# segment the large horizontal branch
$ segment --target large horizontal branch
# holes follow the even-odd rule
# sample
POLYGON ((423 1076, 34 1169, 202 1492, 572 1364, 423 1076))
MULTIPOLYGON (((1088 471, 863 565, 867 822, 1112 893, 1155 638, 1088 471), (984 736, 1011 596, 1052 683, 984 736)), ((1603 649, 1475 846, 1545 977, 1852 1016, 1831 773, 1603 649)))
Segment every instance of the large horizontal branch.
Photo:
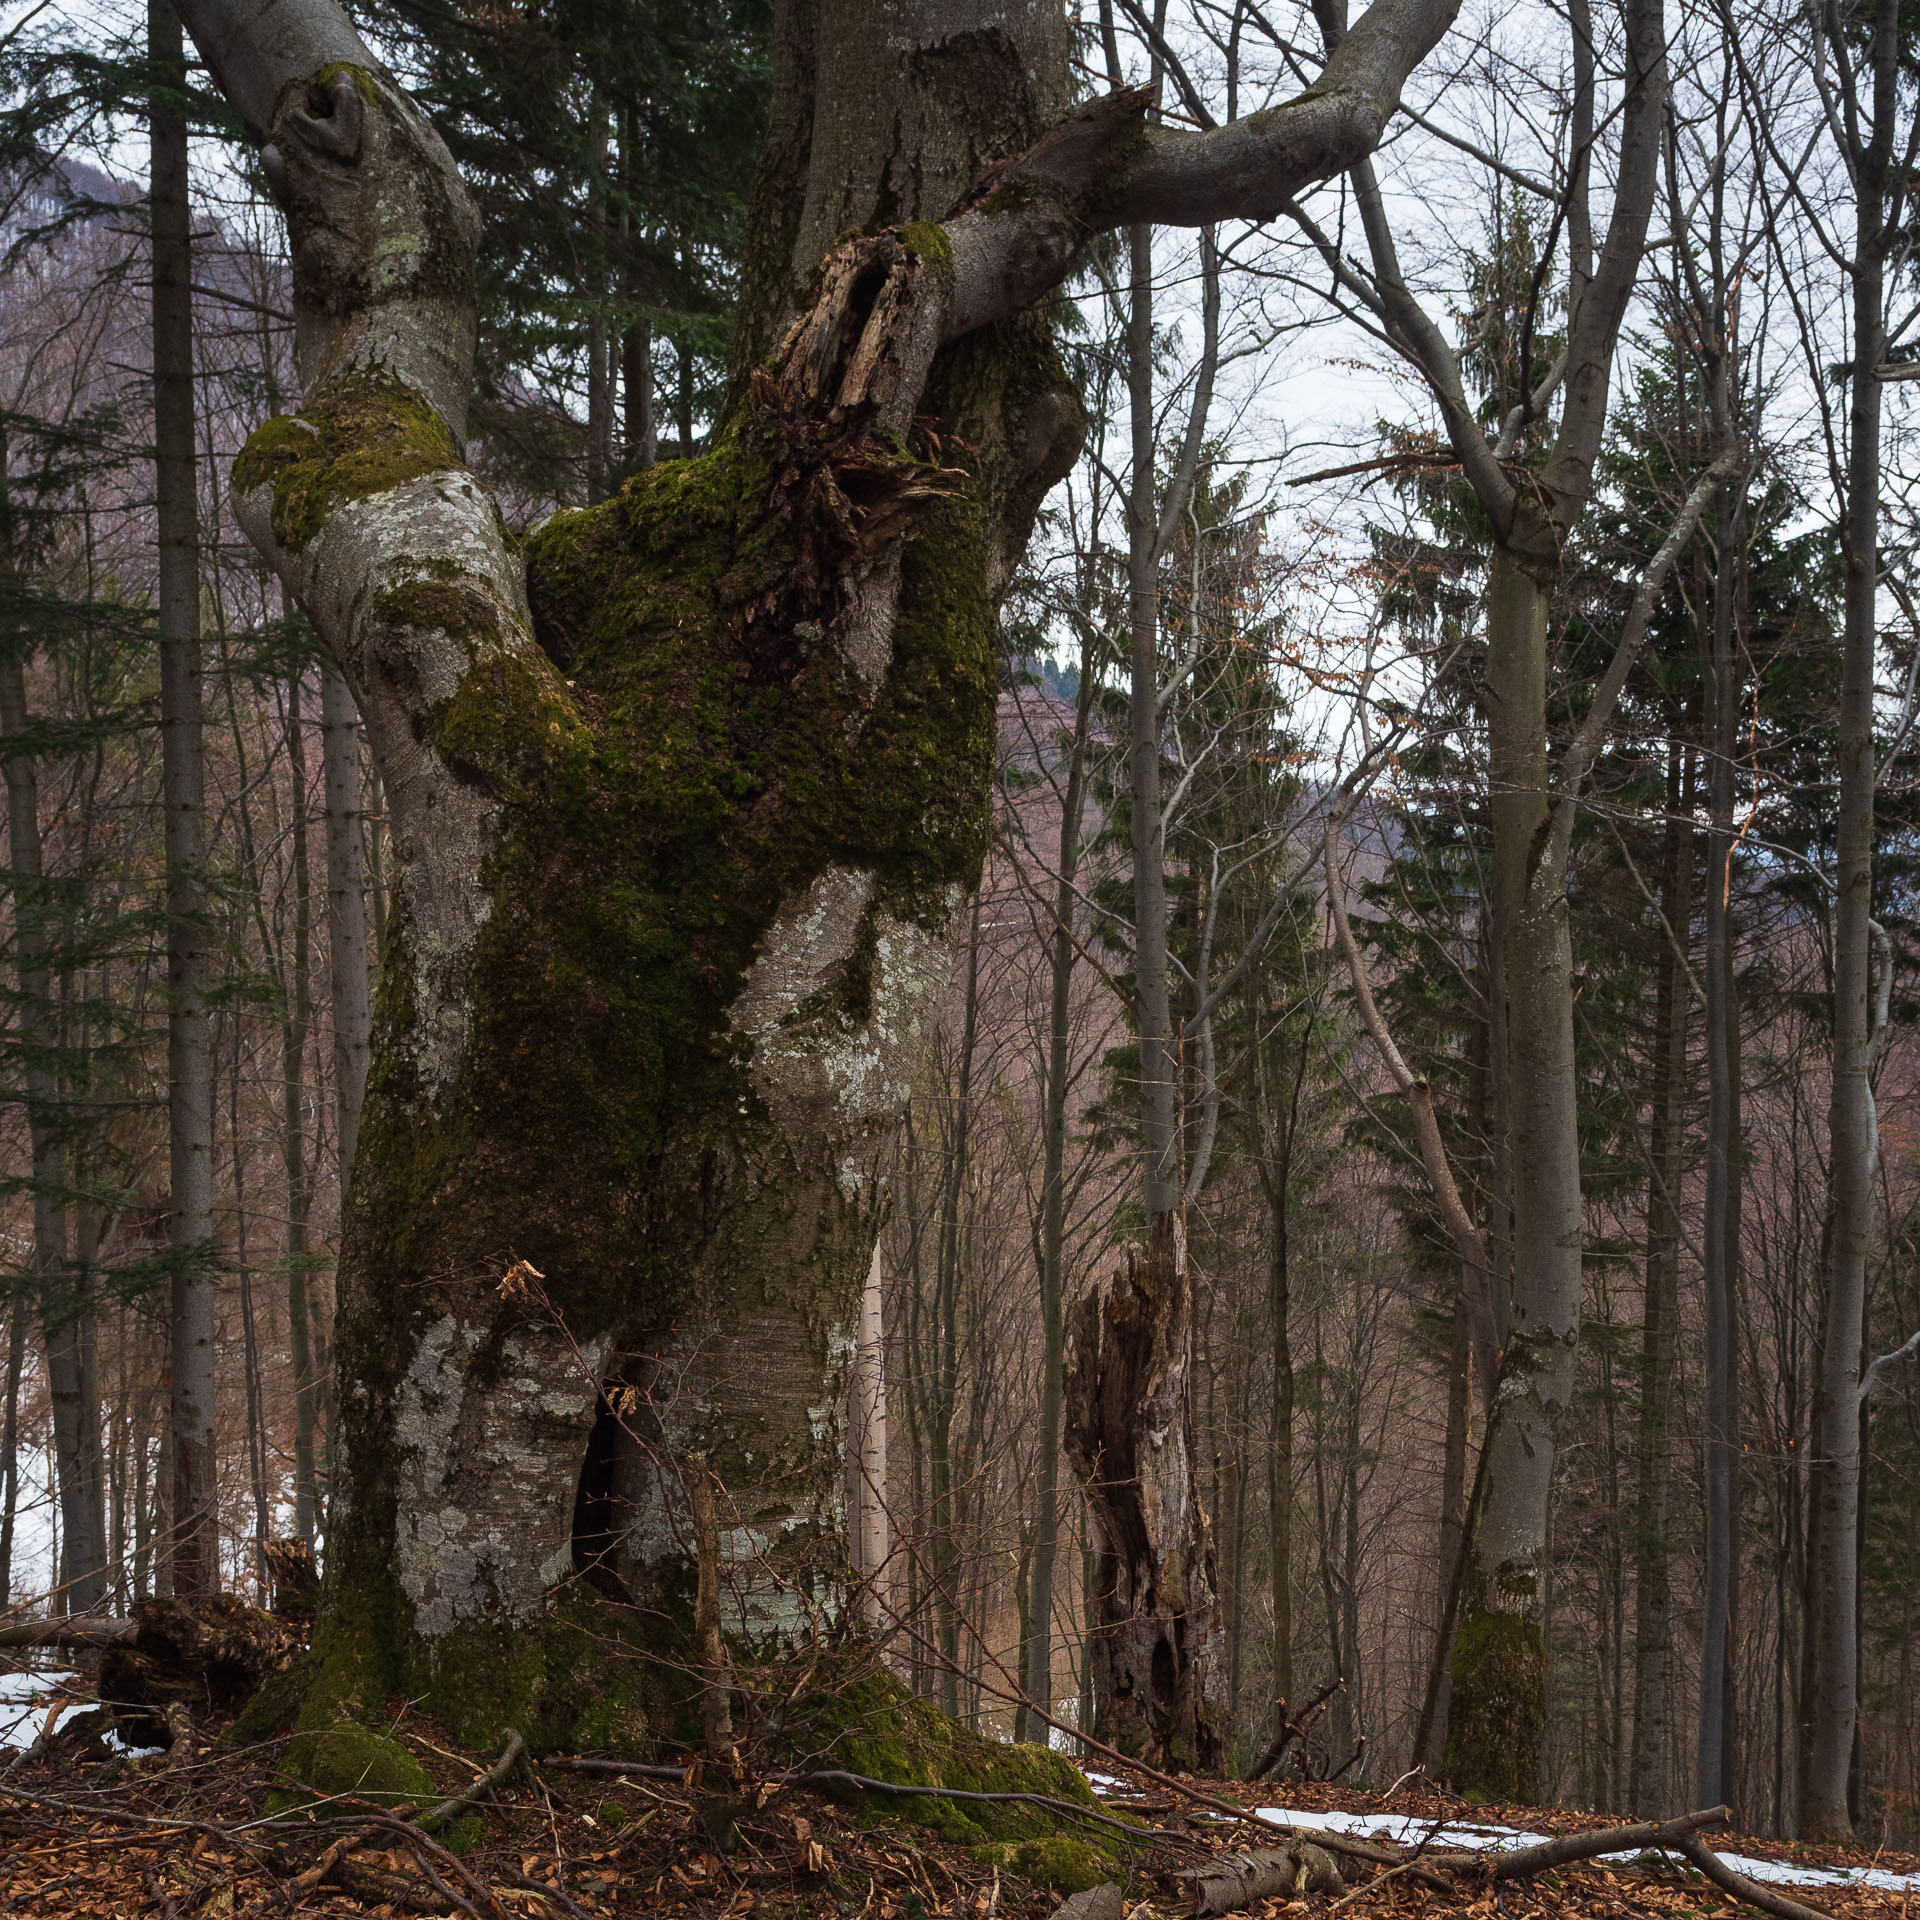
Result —
POLYGON ((1459 0, 1377 0, 1341 42, 1313 87, 1289 101, 1222 126, 1199 131, 1147 124, 1148 92, 1131 87, 1084 104, 1017 160, 983 180, 947 221, 954 280, 946 333, 950 339, 1029 307, 1060 281, 1089 240, 1102 231, 1140 223, 1192 226, 1275 217, 1301 189, 1347 170, 1375 149, 1397 107, 1405 81, 1450 28, 1459 0))
POLYGON ((131 1619, 81 1615, 57 1619, 31 1618, 0 1622, 0 1649, 41 1649, 96 1650, 135 1639, 139 1624, 131 1619))

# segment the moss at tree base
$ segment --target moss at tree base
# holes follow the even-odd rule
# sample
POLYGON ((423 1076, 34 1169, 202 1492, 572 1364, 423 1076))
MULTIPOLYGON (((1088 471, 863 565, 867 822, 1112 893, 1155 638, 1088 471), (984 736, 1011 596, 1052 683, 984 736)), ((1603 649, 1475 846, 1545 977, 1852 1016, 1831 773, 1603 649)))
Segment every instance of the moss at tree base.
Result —
MULTIPOLYGON (((1097 1804, 1085 1778, 1064 1757, 1039 1744, 1001 1741, 967 1727, 916 1695, 876 1665, 822 1689, 822 1704, 796 1725, 786 1762, 797 1768, 837 1768, 894 1784, 939 1786, 972 1793, 1037 1794, 1093 1810, 1097 1804)), ((877 1817, 898 1817, 926 1827, 946 1840, 971 1846, 983 1862, 1000 1865, 1035 1883, 1070 1892, 1117 1877, 1125 1870, 1126 1846, 1121 1836, 1082 1824, 1070 1814, 1019 1802, 964 1802, 929 1796, 869 1795, 864 1804, 877 1817)))
POLYGON ((971 1848, 972 1857, 981 1863, 1001 1868, 1033 1884, 1063 1894, 1074 1894, 1114 1880, 1120 1875, 1120 1864, 1103 1848, 1085 1841, 1057 1835, 1016 1844, 992 1843, 971 1848))
MULTIPOLYGON (((417 1758, 400 1742, 345 1720, 324 1729, 297 1733, 287 1745, 278 1775, 280 1785, 269 1797, 269 1812, 281 1813, 315 1807, 328 1812, 326 1803, 341 1798, 354 1803, 370 1803, 384 1808, 426 1810, 451 1794, 442 1794, 417 1758)), ((485 1837, 485 1826, 479 1815, 470 1814, 446 1823, 434 1836, 438 1844, 456 1853, 468 1851, 485 1837)))
POLYGON ((1474 1799, 1532 1804, 1539 1800, 1538 1753, 1544 1725, 1544 1648, 1538 1625, 1518 1613, 1475 1610, 1458 1629, 1451 1665, 1452 1681, 1443 1774, 1454 1790, 1474 1799))
POLYGON ((400 1742, 345 1721, 326 1728, 297 1733, 289 1742, 282 1759, 281 1779, 321 1797, 344 1796, 390 1808, 432 1806, 440 1797, 421 1763, 400 1742))

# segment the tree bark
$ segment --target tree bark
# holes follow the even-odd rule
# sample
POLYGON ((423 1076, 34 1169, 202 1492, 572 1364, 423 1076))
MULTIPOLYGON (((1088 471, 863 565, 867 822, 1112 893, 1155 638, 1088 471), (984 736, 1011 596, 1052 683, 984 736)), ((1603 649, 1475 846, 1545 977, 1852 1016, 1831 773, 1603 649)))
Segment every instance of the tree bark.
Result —
POLYGON ((325 638, 361 710, 390 801, 395 874, 386 979, 339 1267, 340 1468, 312 1686, 344 1708, 405 1685, 478 1739, 511 1720, 539 1746, 611 1712, 604 1650, 663 1614, 689 1630, 688 1462, 712 1472, 731 1632, 774 1648, 806 1635, 847 1584, 844 1405, 851 1330, 880 1212, 880 1169, 939 1003, 986 843, 995 729, 997 602, 1043 492, 1075 454, 1082 415, 1031 307, 1106 223, 1271 206, 1376 141, 1406 74, 1452 18, 1445 0, 1382 0, 1326 84, 1221 136, 1142 133, 1137 95, 1094 103, 1066 119, 1066 21, 959 0, 882 33, 866 0, 780 7, 770 135, 751 222, 734 385, 701 457, 651 469, 613 501, 547 522, 520 557, 462 458, 474 325, 474 212, 437 137, 328 0, 181 0, 216 78, 266 144, 263 167, 290 224, 303 410, 257 431, 234 470, 241 522, 325 638), (593 1457, 630 1508, 615 1571, 644 1610, 617 1630, 580 1632, 571 1516, 593 1457), (923 460, 899 455, 919 420, 936 423, 923 460))
MULTIPOLYGON (((1039 1269, 1042 1345, 1036 1473, 1036 1531, 1026 1617, 1026 1696, 1049 1713, 1054 1712, 1052 1613, 1060 1518, 1058 1492, 1065 1363, 1065 1271, 1066 1165, 1072 1026, 1072 987, 1078 954, 1074 936, 1080 845, 1095 677, 1091 629, 1082 647, 1060 827, 1049 969, 1048 1049, 1045 1079, 1039 1269)), ((1027 1736, 1024 1705, 1018 1737, 1027 1736)))
POLYGON ((306 1133, 306 1061, 312 1021, 311 960, 312 913, 308 843, 308 787, 305 726, 299 676, 287 681, 283 726, 289 766, 292 922, 285 952, 286 972, 282 982, 282 1162, 286 1202, 286 1276, 295 1414, 294 1477, 296 1538, 312 1544, 319 1520, 316 1437, 319 1384, 314 1354, 309 1243, 312 1185, 306 1133))
MULTIPOLYGON (((1738 1151, 1731 893, 1735 826, 1735 773, 1740 721, 1734 626, 1735 577, 1740 547, 1739 503, 1731 486, 1722 502, 1707 642, 1709 858, 1707 864, 1704 979, 1708 1095, 1702 1287, 1705 1300, 1703 1413, 1705 1518, 1699 1733, 1694 1796, 1697 1804, 1732 1804, 1735 1798, 1731 1618, 1734 1576, 1737 1442, 1735 1280, 1739 1251, 1735 1157, 1738 1151)), ((1724 357, 1714 369, 1717 417, 1726 415, 1724 357)))
POLYGON ((328 896, 328 930, 338 1170, 343 1200, 355 1155, 370 1056, 371 1010, 364 849, 364 814, 358 716, 346 683, 329 667, 321 680, 324 800, 328 896))
POLYGON ((1635 1622, 1633 1739, 1628 1811, 1638 1818, 1660 1818, 1668 1811, 1672 1668, 1670 1505, 1672 1397, 1678 1341, 1680 1223, 1677 1210, 1683 1176, 1689 986, 1684 956, 1692 921, 1693 842, 1691 752, 1676 743, 1669 750, 1666 842, 1660 905, 1666 928, 1659 968, 1650 1145, 1634 1518, 1635 1622))
POLYGON ((19 1409, 29 1315, 27 1288, 17 1287, 9 1303, 7 1318, 7 1352, 3 1409, 0 1413, 0 1614, 11 1606, 13 1557, 20 1482, 19 1463, 19 1409))
POLYGON ((853 1570, 866 1585, 864 1611, 869 1627, 877 1633, 887 1623, 879 1583, 890 1553, 887 1477, 888 1434, 884 1376, 885 1351, 880 1250, 878 1243, 861 1293, 849 1406, 848 1456, 849 1470, 848 1511, 853 1570))
MULTIPOLYGON (((69 1130, 59 1126, 58 1045, 51 994, 50 907, 39 820, 37 771, 30 757, 15 753, 4 760, 21 1008, 20 1019, 32 1179, 32 1283, 45 1339, 64 1578, 58 1579, 65 1611, 84 1612, 99 1604, 106 1586, 105 1554, 88 1467, 87 1427, 98 1422, 97 1398, 89 1399, 90 1371, 83 1363, 90 1305, 70 1269, 67 1210, 69 1130)), ((20 735, 27 726, 24 661, 16 654, 0 659, 0 734, 20 735)), ((17 1440, 18 1381, 24 1357, 24 1309, 15 1304, 8 1362, 8 1422, 17 1440)), ((18 1464, 12 1441, 7 1456, 10 1487, 17 1490, 18 1464)), ((14 1508, 8 1505, 9 1565, 14 1508)))
POLYGON ((1496 550, 1488 602, 1489 771, 1496 885, 1504 947, 1513 1191, 1513 1295, 1501 1370, 1499 1417, 1488 1426, 1489 1471, 1456 1641, 1445 1767, 1448 1777, 1500 1798, 1531 1802, 1538 1796, 1537 1751, 1544 1724, 1542 1617, 1548 1509, 1557 1426, 1571 1399, 1582 1295, 1583 1230, 1575 1089, 1570 937, 1564 884, 1538 870, 1549 823, 1545 711, 1547 593, 1544 581, 1505 548, 1496 550))
POLYGON ((1852 158, 1856 226, 1851 274, 1853 360, 1849 393, 1845 511, 1842 526, 1845 583, 1838 749, 1837 888, 1833 914, 1833 1048, 1823 1326, 1814 1409, 1809 1556, 1821 1574, 1811 1594, 1809 1727, 1800 1831, 1807 1838, 1837 1842, 1852 1838, 1847 1785, 1858 1717, 1857 1638, 1860 1368, 1865 1328, 1866 1265, 1873 1224, 1877 1128, 1871 1073, 1877 1042, 1873 988, 1874 672, 1876 659, 1882 391, 1875 373, 1885 359, 1885 263, 1890 240, 1887 205, 1894 156, 1900 23, 1895 0, 1880 0, 1874 10, 1868 65, 1873 91, 1872 137, 1852 158))
POLYGON ((152 299, 158 581, 168 937, 170 1202, 171 1532, 168 1550, 172 1592, 184 1598, 212 1592, 219 1586, 213 1347, 212 1093, 205 922, 198 501, 195 468, 190 210, 184 97, 186 81, 180 18, 169 0, 149 0, 149 48, 155 76, 150 110, 152 299))

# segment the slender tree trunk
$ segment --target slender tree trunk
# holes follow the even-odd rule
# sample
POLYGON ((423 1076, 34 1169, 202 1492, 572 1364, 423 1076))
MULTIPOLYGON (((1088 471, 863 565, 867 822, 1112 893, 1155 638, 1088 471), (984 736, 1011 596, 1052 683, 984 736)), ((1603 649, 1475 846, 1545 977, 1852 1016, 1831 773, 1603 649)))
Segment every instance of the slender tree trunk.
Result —
POLYGON ((608 326, 607 227, 607 171, 609 152, 607 109, 597 94, 589 101, 589 202, 585 224, 589 254, 587 349, 587 435, 586 494, 589 505, 603 500, 609 491, 613 464, 614 418, 614 345, 608 326))
POLYGON ((1846 570, 1838 738, 1839 795, 1835 855, 1833 1048, 1823 1326, 1813 1425, 1810 1550, 1819 1575, 1810 1593, 1812 1666, 1805 1793, 1799 1822, 1803 1837, 1836 1842, 1852 1837, 1846 1787, 1857 1725, 1857 1519, 1860 1472, 1859 1387, 1865 1324, 1866 1268, 1873 1223, 1877 1130, 1871 1074, 1876 1044, 1872 938, 1875 753, 1873 730, 1881 470, 1882 385, 1873 372, 1885 358, 1884 212, 1894 130, 1899 21, 1896 0, 1878 0, 1870 56, 1875 95, 1872 145, 1855 160, 1856 228, 1851 290, 1853 317, 1843 549, 1846 570))
POLYGON ((878 1631, 888 1623, 880 1583, 890 1552, 887 1494, 888 1439, 884 1371, 883 1291, 880 1248, 877 1242, 868 1277, 861 1293, 856 1350, 850 1388, 848 1436, 850 1538, 855 1572, 869 1584, 863 1609, 870 1628, 878 1631))
POLYGON ((180 23, 170 0, 149 0, 149 41, 155 84, 150 114, 154 396, 168 931, 171 1328, 170 1474, 172 1526, 168 1550, 173 1592, 186 1598, 215 1591, 219 1580, 213 1341, 215 1300, 212 1204, 212 1087, 206 987, 198 501, 196 488, 190 231, 184 55, 180 23))
MULTIPOLYGON (((1635 1621, 1633 1741, 1628 1809, 1636 1818, 1662 1818, 1668 1813, 1673 1686, 1670 1515, 1671 1483, 1671 1422, 1678 1337, 1680 1224, 1677 1208, 1683 1178, 1689 991, 1683 958, 1663 936, 1659 974, 1650 1133, 1647 1221, 1634 1521, 1635 1621)), ((1672 941, 1688 944, 1692 917, 1693 839, 1691 754, 1676 741, 1669 746, 1665 848, 1660 905, 1672 941)))
POLYGON ((313 1347, 309 1237, 312 1181, 308 1160, 306 1058, 311 1026, 311 896, 308 848, 308 790, 305 727, 300 679, 296 676, 286 683, 285 728, 291 795, 292 922, 287 946, 282 1017, 282 1155, 287 1209, 286 1272, 295 1415, 294 1456, 295 1536, 310 1543, 315 1539, 319 1509, 316 1444, 317 1377, 313 1347))
POLYGON ((267 1464, 268 1443, 264 1405, 262 1357, 258 1335, 248 1237, 248 1206, 241 1122, 240 1077, 241 1032, 236 1001, 233 1009, 228 1077, 228 1121, 233 1188, 234 1264, 237 1276, 242 1329, 248 1463, 255 1517, 255 1575, 261 1604, 267 1604, 270 1578, 265 1546, 272 1536, 272 1507, 267 1464))
POLYGON ((942 1209, 935 1278, 933 1405, 929 1422, 932 1550, 938 1642, 942 1659, 941 1700, 949 1715, 960 1711, 960 1519, 955 1497, 954 1425, 957 1416, 960 1357, 959 1305, 964 1248, 962 1216, 968 1204, 973 1065, 978 1021, 980 902, 975 898, 967 947, 963 1024, 957 1075, 949 1094, 952 1121, 942 1182, 942 1209))
MULTIPOLYGON (((1705 1516, 1699 1736, 1695 1780, 1695 1805, 1734 1803, 1731 1613, 1736 1461, 1734 1270, 1739 1255, 1734 1179, 1737 1085, 1729 1001, 1734 988, 1732 949, 1732 886, 1735 802, 1734 777, 1740 716, 1733 614, 1741 516, 1731 486, 1723 492, 1706 652, 1709 742, 1707 793, 1709 822, 1704 977, 1708 1098, 1702 1285, 1705 1303, 1703 1424, 1705 1516)), ((1712 376, 1722 389, 1728 376, 1723 358, 1712 376)), ((1716 394, 1715 417, 1728 413, 1724 394, 1716 394)))
MULTIPOLYGON (((649 320, 631 319, 620 337, 620 355, 625 461, 630 470, 654 466, 658 456, 654 390, 653 329, 649 320)), ((638 303, 644 291, 636 262, 638 249, 632 223, 642 189, 637 115, 630 109, 623 114, 621 125, 621 159, 627 205, 621 212, 621 233, 626 246, 624 289, 630 306, 638 303)))
POLYGON ((1261 1150, 1258 1170, 1269 1216, 1267 1309, 1272 1379, 1272 1428, 1268 1456, 1269 1537, 1273 1615, 1270 1669, 1275 1706, 1275 1738, 1294 1695, 1292 1660, 1293 1620, 1292 1588, 1295 1379, 1291 1347, 1291 1218, 1292 1160, 1313 1026, 1311 1014, 1305 1022, 1283 1117, 1277 1110, 1270 1084, 1267 1046, 1256 1044, 1250 1051, 1261 1150))
MULTIPOLYGON (((55 1120, 59 1110, 58 1053, 51 979, 51 893, 43 868, 36 769, 30 757, 15 754, 5 761, 21 1008, 20 1014, 32 1179, 33 1244, 31 1274, 45 1338, 55 1471, 67 1578, 59 1581, 63 1611, 86 1611, 98 1602, 105 1585, 104 1546, 94 1531, 85 1434, 89 1422, 98 1423, 97 1400, 89 1406, 84 1358, 87 1304, 69 1264, 67 1191, 70 1142, 55 1120)), ((0 733, 18 735, 27 729, 24 662, 13 653, 0 660, 0 733)), ((16 1341, 9 1355, 11 1377, 24 1351, 16 1341)))
MULTIPOLYGON (((100 1205, 83 1192, 94 1170, 81 1162, 80 1153, 99 1146, 99 1129, 89 1129, 76 1147, 74 1187, 83 1194, 74 1207, 74 1256, 69 1287, 77 1398, 75 1475, 78 1483, 78 1506, 85 1510, 76 1548, 73 1528, 67 1528, 68 1556, 61 1576, 70 1612, 93 1611, 106 1601, 110 1578, 106 1533, 105 1468, 100 1417, 97 1287, 102 1221, 100 1205)), ((83 1041, 81 1066, 82 1084, 91 1076, 83 1041)), ((100 1004, 110 1004, 103 990, 100 1004)))
MULTIPOLYGON (((1065 1356, 1064 1302, 1065 1282, 1066 1159, 1072 1027, 1072 988, 1077 957, 1074 935, 1080 843, 1095 675, 1091 637, 1083 644, 1060 827, 1050 958, 1049 1022, 1043 1122, 1043 1174, 1039 1251, 1042 1347, 1037 1444, 1037 1504, 1035 1545, 1026 1616, 1026 1697, 1052 1713, 1052 1615, 1060 1517, 1058 1491, 1065 1356)), ((1023 1704, 1016 1737, 1033 1737, 1023 1704)))
POLYGON ((19 1503, 19 1472, 20 1402, 28 1324, 28 1288, 17 1285, 10 1299, 7 1318, 7 1353, 3 1407, 0 1411, 0 1614, 11 1606, 13 1560, 16 1520, 19 1503))

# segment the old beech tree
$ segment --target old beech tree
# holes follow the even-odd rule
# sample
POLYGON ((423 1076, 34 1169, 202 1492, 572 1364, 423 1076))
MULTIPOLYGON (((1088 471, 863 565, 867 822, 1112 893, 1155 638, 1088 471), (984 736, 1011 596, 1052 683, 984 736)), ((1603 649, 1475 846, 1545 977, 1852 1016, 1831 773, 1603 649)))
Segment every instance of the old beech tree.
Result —
MULTIPOLYGON (((733 395, 705 456, 650 468, 605 505, 555 518, 522 547, 462 458, 474 336, 475 213, 437 136, 331 0, 181 0, 181 14, 217 82, 253 130, 290 232, 304 405, 255 433, 233 476, 245 529, 314 622, 360 705, 391 803, 397 904, 341 1252, 336 1506, 308 1711, 346 1712, 401 1685, 478 1739, 517 1723, 537 1742, 618 1737, 607 1650, 688 1601, 695 1579, 689 1479, 716 1493, 732 1630, 778 1644, 846 1584, 842 1413, 857 1305, 883 1206, 876 1182, 984 855, 995 726, 997 601, 1042 496, 1076 454, 1083 416, 1051 348, 1044 304, 1092 237, 1116 225, 1258 218, 1369 153, 1458 0, 1379 0, 1298 99, 1204 134, 1156 126, 1137 91, 1072 105, 1060 0, 786 0, 777 8, 775 97, 751 231, 733 395)), ((1177 1720, 1181 1623, 1170 1609, 1146 1685, 1177 1720)))

